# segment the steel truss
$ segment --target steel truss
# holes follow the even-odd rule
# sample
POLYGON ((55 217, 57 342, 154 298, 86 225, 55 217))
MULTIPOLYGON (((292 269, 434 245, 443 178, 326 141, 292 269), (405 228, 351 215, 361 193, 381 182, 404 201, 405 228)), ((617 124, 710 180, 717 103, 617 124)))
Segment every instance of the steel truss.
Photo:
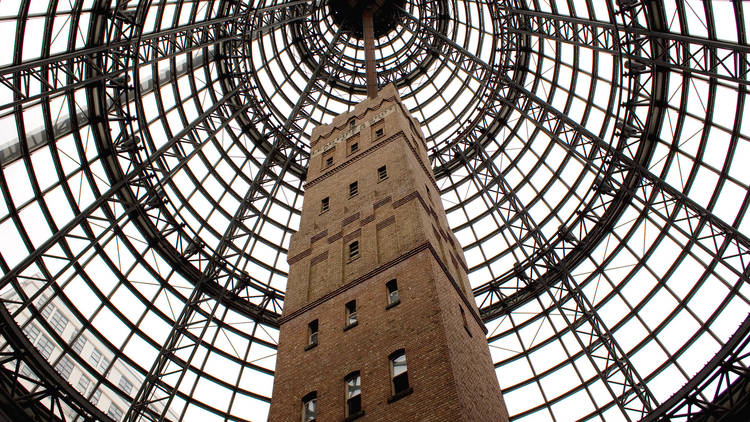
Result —
MULTIPOLYGON (((241 396, 268 403, 271 394, 239 386, 245 372, 271 377, 274 370, 251 359, 251 345, 275 348, 264 327, 274 329, 283 304, 283 292, 269 278, 283 276, 283 246, 262 237, 268 225, 289 234, 298 204, 277 199, 292 192, 299 197, 309 157, 308 135, 312 126, 358 101, 365 87, 358 42, 328 23, 324 3, 307 1, 267 2, 252 8, 249 2, 207 1, 207 12, 179 1, 173 13, 166 4, 98 1, 93 5, 85 46, 0 66, 0 92, 11 100, 0 104, 0 118, 12 119, 19 130, 17 141, 3 149, 0 166, 7 216, 0 215, 0 226, 16 226, 28 254, 16 261, 0 256, 1 287, 18 293, 0 306, 2 401, 15 418, 65 419, 64 408, 88 420, 109 418, 55 370, 58 360, 45 358, 22 330, 36 320, 64 351, 97 378, 96 385, 130 401, 125 420, 164 420, 174 408, 183 419, 192 405, 230 420, 238 420, 241 396), (42 198, 52 190, 32 181, 34 198, 18 204, 5 169, 21 161, 33 179, 33 152, 53 149, 71 136, 79 153, 81 179, 90 185, 92 201, 77 201, 74 187, 61 183, 74 215, 59 224, 42 198), (134 394, 123 390, 104 372, 90 365, 70 345, 76 339, 59 336, 41 312, 51 291, 116 358, 144 376, 134 394), (123 322, 131 338, 143 339, 157 354, 145 365, 99 330, 92 316, 79 310, 67 291, 79 278, 92 289, 104 309, 123 322), (100 289, 94 276, 95 261, 101 260, 148 310, 135 321, 114 305, 114 294, 100 289), (210 199, 227 224, 214 224, 191 204, 194 196, 213 197, 196 161, 205 165, 236 204, 210 199), (153 274, 159 294, 179 299, 171 315, 137 287, 135 265, 153 274), (39 202, 52 234, 38 242, 22 211, 39 202), (232 392, 226 408, 199 397, 202 378, 232 392), (212 371, 212 353, 241 367, 235 379, 218 377, 212 371), (219 346, 224 332, 239 333, 249 346, 229 354, 219 346), (146 332, 146 312, 169 324, 165 336, 158 340, 146 332), (63 121, 52 121, 52 104, 63 98, 72 110, 63 121), (44 110, 44 128, 24 128, 34 107, 44 110), (227 163, 237 178, 225 181, 211 165, 227 163), (291 215, 283 225, 270 218, 282 202, 291 215), (259 258, 261 247, 277 249, 276 262, 268 263, 259 258), (148 18, 170 16, 173 21, 146 31, 148 18), (235 314, 254 326, 246 333, 231 325, 235 314), (32 280, 43 283, 38 292, 26 292, 24 284, 32 280), (120 255, 137 257, 129 270, 120 263, 120 255), (195 95, 179 96, 185 80, 195 95), (123 252, 107 252, 111 243, 123 244, 123 252), (170 86, 178 105, 167 105, 170 86), (257 267, 273 274, 266 278, 256 275, 257 267), (196 188, 184 194, 185 179, 196 188), (286 69, 280 56, 294 58, 286 69), (240 179, 240 191, 229 183, 240 179)), ((427 1, 418 12, 404 10, 399 35, 378 42, 379 84, 395 83, 427 131, 435 173, 449 192, 469 183, 507 245, 513 263, 473 289, 486 324, 514 318, 531 304, 541 309, 531 321, 549 319, 552 341, 560 341, 565 362, 538 372, 534 367, 533 346, 495 364, 498 369, 515 360, 526 360, 534 375, 507 386, 506 394, 536 384, 543 401, 514 415, 519 419, 545 409, 557 420, 555 405, 580 393, 595 405, 587 420, 615 411, 630 420, 729 418, 747 405, 748 320, 726 341, 708 327, 735 296, 744 301, 750 263, 750 241, 740 228, 746 200, 736 221, 728 223, 718 216, 715 196, 707 205, 691 196, 691 180, 680 189, 654 164, 661 147, 669 145, 671 161, 682 145, 663 137, 671 116, 679 115, 678 127, 697 112, 671 102, 673 85, 701 81, 736 91, 740 108, 747 88, 750 50, 742 36, 737 44, 716 38, 711 20, 707 37, 671 31, 669 20, 688 21, 684 5, 669 13, 664 1, 606 1, 608 21, 543 10, 536 1, 493 2, 476 23, 456 25, 460 2, 427 1), (613 237, 619 239, 618 250, 628 250, 638 224, 648 222, 661 228, 658 237, 685 245, 665 279, 687 255, 705 261, 704 274, 672 313, 635 345, 622 346, 624 328, 631 319, 646 325, 640 313, 645 303, 627 304, 630 315, 618 321, 606 321, 606 302, 618 296, 633 274, 597 301, 586 293, 605 268, 581 274, 596 249, 613 237), (719 274, 729 294, 687 342, 656 370, 644 371, 635 359, 681 309, 685 309, 709 274, 719 274), (565 156, 552 178, 560 181, 565 163, 582 167, 565 196, 578 202, 575 212, 563 218, 535 216, 533 210, 550 186, 534 186, 532 178, 555 147, 565 156), (715 357, 670 398, 658 397, 653 386, 661 371, 679 359, 702 332, 712 335, 721 346, 715 357), (579 67, 579 51, 591 51, 594 70, 599 60, 613 62, 608 103, 596 104, 592 87, 583 117, 570 117, 578 93, 562 84, 561 67, 600 82, 602 75, 579 67), (542 379, 568 362, 579 385, 554 397, 546 395, 542 379), (551 140, 538 161, 518 185, 509 181, 538 138, 551 140), (461 78, 457 85, 472 98, 466 102, 441 87, 461 78), (529 141, 507 164, 513 137, 529 141), (599 131, 587 118, 598 106, 604 117, 599 131), (628 218, 636 222, 627 231, 617 228, 628 218), (538 192, 530 199, 521 192, 526 185, 538 192), (561 58, 561 51, 575 51, 570 63, 561 58), (440 125, 447 115, 458 124, 440 125), (562 107, 555 94, 568 95, 562 107), (554 325, 552 315, 560 316, 564 324, 554 325), (604 399, 595 386, 604 383, 604 399), (575 344, 561 341, 570 334, 575 344)), ((741 132, 739 116, 730 131, 733 145, 750 139, 741 132)), ((738 182, 727 168, 717 169, 722 182, 738 182)), ((633 275, 657 252, 643 251, 633 275)), ((54 152, 56 174, 67 174, 61 158, 54 152)), ((701 162, 708 141, 705 134, 696 159, 701 162)), ((507 337, 503 332, 491 334, 490 342, 507 337)))

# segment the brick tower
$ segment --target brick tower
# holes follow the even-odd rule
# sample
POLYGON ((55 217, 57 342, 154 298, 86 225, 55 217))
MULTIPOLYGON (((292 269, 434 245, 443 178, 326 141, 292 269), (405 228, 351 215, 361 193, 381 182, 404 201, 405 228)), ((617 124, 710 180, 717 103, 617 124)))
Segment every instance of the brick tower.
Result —
POLYGON ((281 329, 269 421, 275 422, 302 421, 508 421, 508 416, 491 360, 483 326, 469 287, 463 254, 447 222, 427 156, 425 141, 416 121, 410 117, 392 84, 358 106, 353 110, 314 130, 300 229, 291 240, 289 251, 289 277, 281 329))

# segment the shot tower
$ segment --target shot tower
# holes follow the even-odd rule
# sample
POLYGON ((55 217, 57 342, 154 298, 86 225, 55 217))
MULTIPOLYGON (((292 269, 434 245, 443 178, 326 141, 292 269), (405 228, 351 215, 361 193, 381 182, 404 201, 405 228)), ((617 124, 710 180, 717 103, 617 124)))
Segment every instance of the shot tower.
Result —
POLYGON ((449 228, 430 167, 424 139, 415 120, 409 116, 392 84, 355 107, 353 111, 336 117, 331 124, 315 128, 300 229, 291 240, 289 255, 289 279, 281 328, 270 421, 349 421, 502 421, 508 418, 492 365, 483 327, 469 287, 462 250, 449 228))

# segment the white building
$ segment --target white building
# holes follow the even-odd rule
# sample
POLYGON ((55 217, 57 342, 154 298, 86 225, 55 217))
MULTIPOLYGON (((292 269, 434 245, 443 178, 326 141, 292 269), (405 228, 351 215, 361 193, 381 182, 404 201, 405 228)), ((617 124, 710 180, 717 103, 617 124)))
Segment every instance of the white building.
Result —
MULTIPOLYGON (((114 358, 109 349, 87 331, 82 330, 82 325, 68 306, 57 296, 51 299, 46 292, 39 295, 34 302, 41 313, 43 318, 57 334, 71 345, 72 353, 64 354, 63 348, 54 341, 52 333, 40 325, 38 319, 31 317, 31 313, 27 308, 17 315, 16 319, 28 338, 44 358, 48 360, 62 377, 92 403, 114 420, 121 421, 144 378, 121 361, 114 358), (120 394, 94 381, 101 378, 105 378, 113 382, 126 396, 120 394)), ((11 313, 18 310, 18 305, 10 305, 18 295, 15 290, 9 290, 0 295, 9 304, 8 308, 11 313)), ((27 281, 23 288, 26 293, 30 295, 42 288, 42 281, 27 281)), ((25 365, 21 367, 22 376, 33 376, 30 369, 25 365)), ((73 421, 78 414, 69 409, 64 409, 67 416, 73 421)), ((170 411, 166 414, 167 420, 178 420, 177 415, 170 411)), ((32 384, 28 383, 27 388, 33 388, 32 384)))

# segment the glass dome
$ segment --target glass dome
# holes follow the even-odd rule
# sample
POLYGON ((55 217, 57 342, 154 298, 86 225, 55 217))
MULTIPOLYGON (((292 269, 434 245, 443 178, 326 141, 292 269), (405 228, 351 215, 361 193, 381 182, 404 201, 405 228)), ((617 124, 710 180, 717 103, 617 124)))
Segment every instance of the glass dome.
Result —
MULTIPOLYGON (((191 1, 3 0, 0 27, 10 39, 0 45, 0 293, 1 407, 9 417, 72 420, 265 420, 271 398, 279 317, 283 306, 290 235, 298 228, 312 129, 349 110, 367 96, 363 39, 336 0, 197 0, 191 1)), ((750 65, 746 27, 750 13, 744 2, 688 0, 393 0, 376 20, 375 54, 379 86, 392 83, 422 128, 449 221, 463 247, 476 300, 487 328, 495 370, 514 421, 641 420, 730 417, 747 410, 750 250, 748 211, 750 196, 748 92, 750 65)))

